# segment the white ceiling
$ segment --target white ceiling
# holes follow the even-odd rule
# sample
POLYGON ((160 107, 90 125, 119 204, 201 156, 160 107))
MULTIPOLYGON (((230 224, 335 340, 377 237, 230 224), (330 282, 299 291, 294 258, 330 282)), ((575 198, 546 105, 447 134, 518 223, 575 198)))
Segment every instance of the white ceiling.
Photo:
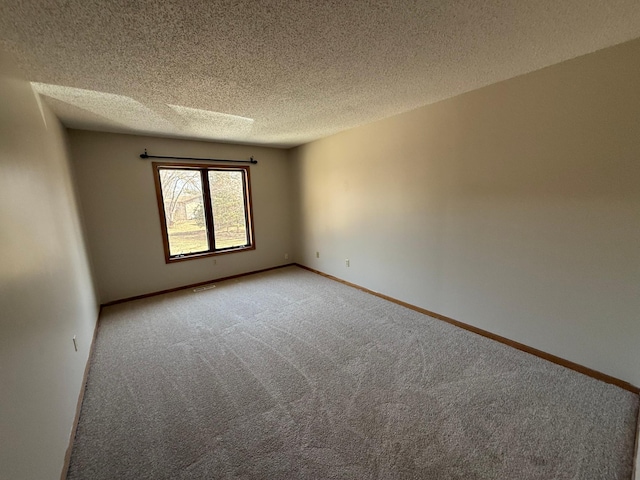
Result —
POLYGON ((116 0, 4 0, 0 2, 0 47, 14 54, 26 75, 68 127, 290 147, 440 100, 640 36, 640 2, 636 0, 392 0, 388 1, 334 0, 298 1, 116 0))

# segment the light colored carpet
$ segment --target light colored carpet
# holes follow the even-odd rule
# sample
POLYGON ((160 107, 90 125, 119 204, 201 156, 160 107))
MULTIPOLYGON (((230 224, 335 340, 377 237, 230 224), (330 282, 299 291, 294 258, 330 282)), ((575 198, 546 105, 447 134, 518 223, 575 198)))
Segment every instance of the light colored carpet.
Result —
POLYGON ((72 479, 518 479, 627 480, 631 477, 638 399, 635 395, 296 267, 289 267, 216 284, 215 288, 196 293, 187 290, 104 308, 68 476, 72 479))

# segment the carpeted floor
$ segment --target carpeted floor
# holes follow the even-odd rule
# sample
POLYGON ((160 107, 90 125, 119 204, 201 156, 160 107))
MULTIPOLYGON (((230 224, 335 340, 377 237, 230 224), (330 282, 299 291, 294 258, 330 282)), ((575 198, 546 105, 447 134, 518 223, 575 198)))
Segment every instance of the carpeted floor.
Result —
POLYGON ((509 479, 629 480, 631 476, 638 397, 615 386, 611 386, 296 267, 290 267, 219 283, 205 291, 186 290, 104 308, 69 471, 68 479, 509 479))

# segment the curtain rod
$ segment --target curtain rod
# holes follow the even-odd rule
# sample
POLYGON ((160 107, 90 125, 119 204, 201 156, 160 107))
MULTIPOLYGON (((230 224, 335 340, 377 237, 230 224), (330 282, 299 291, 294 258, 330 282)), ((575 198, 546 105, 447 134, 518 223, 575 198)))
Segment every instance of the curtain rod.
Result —
POLYGON ((188 157, 166 156, 150 155, 147 153, 147 149, 145 149, 144 153, 140 154, 140 158, 144 159, 151 158, 175 159, 182 160, 212 161, 219 162, 240 163, 244 163, 257 164, 257 162, 252 155, 249 160, 230 160, 224 159, 206 158, 188 157))

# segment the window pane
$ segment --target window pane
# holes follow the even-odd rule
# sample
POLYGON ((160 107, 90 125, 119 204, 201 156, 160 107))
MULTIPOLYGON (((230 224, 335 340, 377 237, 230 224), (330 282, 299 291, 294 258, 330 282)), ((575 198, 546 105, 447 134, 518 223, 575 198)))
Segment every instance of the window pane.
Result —
POLYGON ((209 249, 205 218, 200 171, 173 169, 160 169, 160 176, 170 255, 173 256, 206 251, 209 249))
POLYGON ((210 185, 216 249, 221 249, 234 247, 245 246, 249 244, 247 229, 245 206, 244 179, 244 171, 224 170, 209 171, 209 181, 210 185))

